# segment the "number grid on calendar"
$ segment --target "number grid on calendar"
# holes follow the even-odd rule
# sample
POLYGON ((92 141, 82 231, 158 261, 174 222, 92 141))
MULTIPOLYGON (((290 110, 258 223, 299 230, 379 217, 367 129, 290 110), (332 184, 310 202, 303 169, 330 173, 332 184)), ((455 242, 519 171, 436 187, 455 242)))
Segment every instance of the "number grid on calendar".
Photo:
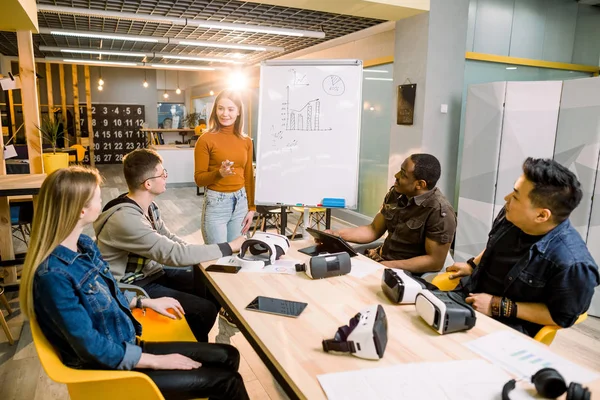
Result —
MULTIPOLYGON (((124 156, 132 151, 146 146, 146 134, 140 131, 145 121, 145 109, 143 105, 104 104, 92 104, 92 118, 95 164, 114 164, 121 163, 124 156)), ((80 125, 82 137, 88 137, 87 107, 80 107, 80 125)), ((84 163, 89 163, 89 154, 85 155, 84 163)))

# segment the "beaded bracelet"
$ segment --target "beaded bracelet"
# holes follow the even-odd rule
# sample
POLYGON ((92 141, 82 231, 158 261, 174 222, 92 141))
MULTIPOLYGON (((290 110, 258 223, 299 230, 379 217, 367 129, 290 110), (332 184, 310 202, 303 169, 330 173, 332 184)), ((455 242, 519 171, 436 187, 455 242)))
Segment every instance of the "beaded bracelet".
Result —
POLYGON ((517 315, 517 304, 513 301, 504 297, 503 297, 501 301, 500 309, 501 317, 508 318, 515 318, 517 315))

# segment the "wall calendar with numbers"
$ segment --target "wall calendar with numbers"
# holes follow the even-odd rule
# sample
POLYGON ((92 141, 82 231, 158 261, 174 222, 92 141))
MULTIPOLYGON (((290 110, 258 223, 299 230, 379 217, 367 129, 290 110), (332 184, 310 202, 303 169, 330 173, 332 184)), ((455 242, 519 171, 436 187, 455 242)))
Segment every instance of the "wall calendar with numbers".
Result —
MULTIPOLYGON (((140 132, 145 121, 145 109, 143 105, 111 104, 92 104, 92 120, 95 164, 110 164, 121 163, 124 156, 133 150, 146 147, 146 136, 144 132, 140 132)), ((80 125, 82 137, 88 137, 87 107, 80 107, 80 125)), ((83 163, 89 163, 89 157, 87 153, 83 163)))

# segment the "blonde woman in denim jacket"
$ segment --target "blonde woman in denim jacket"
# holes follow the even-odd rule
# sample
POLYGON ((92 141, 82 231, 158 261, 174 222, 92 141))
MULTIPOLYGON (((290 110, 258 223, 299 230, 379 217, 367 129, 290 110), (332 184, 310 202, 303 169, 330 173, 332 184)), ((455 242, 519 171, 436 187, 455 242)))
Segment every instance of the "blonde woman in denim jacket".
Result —
POLYGON ((237 371, 239 364, 239 352, 229 345, 185 342, 140 342, 135 335, 141 335, 141 326, 134 318, 130 309, 139 306, 150 308, 168 318, 182 318, 184 311, 178 301, 172 298, 143 299, 135 298, 129 302, 120 291, 115 280, 92 239, 82 233, 83 229, 97 218, 102 208, 100 190, 101 178, 96 170, 79 167, 72 167, 56 171, 48 176, 41 187, 33 223, 30 245, 23 272, 20 298, 22 311, 29 317, 37 319, 43 333, 59 352, 64 363, 74 368, 99 369, 137 370, 148 375, 156 384, 166 398, 249 399, 242 379, 237 371))

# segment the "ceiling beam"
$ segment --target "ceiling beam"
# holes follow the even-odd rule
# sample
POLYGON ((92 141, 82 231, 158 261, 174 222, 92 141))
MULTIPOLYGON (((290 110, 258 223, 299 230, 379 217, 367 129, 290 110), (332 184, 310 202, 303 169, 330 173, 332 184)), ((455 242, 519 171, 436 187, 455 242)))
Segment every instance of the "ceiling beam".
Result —
POLYGON ((321 38, 325 38, 325 33, 320 31, 314 31, 272 27, 256 25, 220 22, 182 18, 125 12, 117 12, 101 10, 70 7, 65 7, 39 4, 38 7, 38 12, 45 13, 71 15, 75 15, 96 18, 104 18, 122 20, 141 21, 203 28, 249 32, 278 35, 300 37, 321 38))
POLYGON ((107 55, 122 56, 124 57, 159 58, 181 60, 201 61, 212 62, 217 62, 233 64, 243 64, 243 62, 232 58, 212 57, 189 54, 150 52, 123 51, 93 48, 71 48, 47 46, 39 46, 39 50, 43 52, 56 52, 72 54, 84 54, 107 55))
POLYGON ((298 8, 317 11, 334 13, 366 18, 372 18, 390 21, 396 21, 401 19, 408 18, 430 10, 430 0, 243 0, 248 2, 280 6, 298 8))
POLYGON ((10 31, 14 32, 19 31, 31 31, 37 34, 38 28, 38 23, 35 0, 2 0, 0 6, 0 31, 10 31))
POLYGON ((86 31, 40 28, 38 33, 74 37, 81 37, 112 40, 131 41, 155 43, 202 47, 221 48, 256 51, 263 51, 282 52, 286 50, 282 47, 231 43, 213 41, 206 41, 190 39, 186 39, 164 38, 151 36, 131 35, 114 33, 86 31))
MULTIPOLYGON (((82 65, 86 65, 108 67, 122 67, 137 68, 158 69, 181 70, 210 71, 224 70, 227 71, 234 67, 223 67, 200 65, 190 65, 170 64, 150 63, 140 62, 118 61, 91 60, 79 59, 72 59, 65 57, 46 57, 44 58, 36 58, 34 62, 39 63, 73 64, 82 65)), ((13 57, 8 57, 12 59, 13 57)))

